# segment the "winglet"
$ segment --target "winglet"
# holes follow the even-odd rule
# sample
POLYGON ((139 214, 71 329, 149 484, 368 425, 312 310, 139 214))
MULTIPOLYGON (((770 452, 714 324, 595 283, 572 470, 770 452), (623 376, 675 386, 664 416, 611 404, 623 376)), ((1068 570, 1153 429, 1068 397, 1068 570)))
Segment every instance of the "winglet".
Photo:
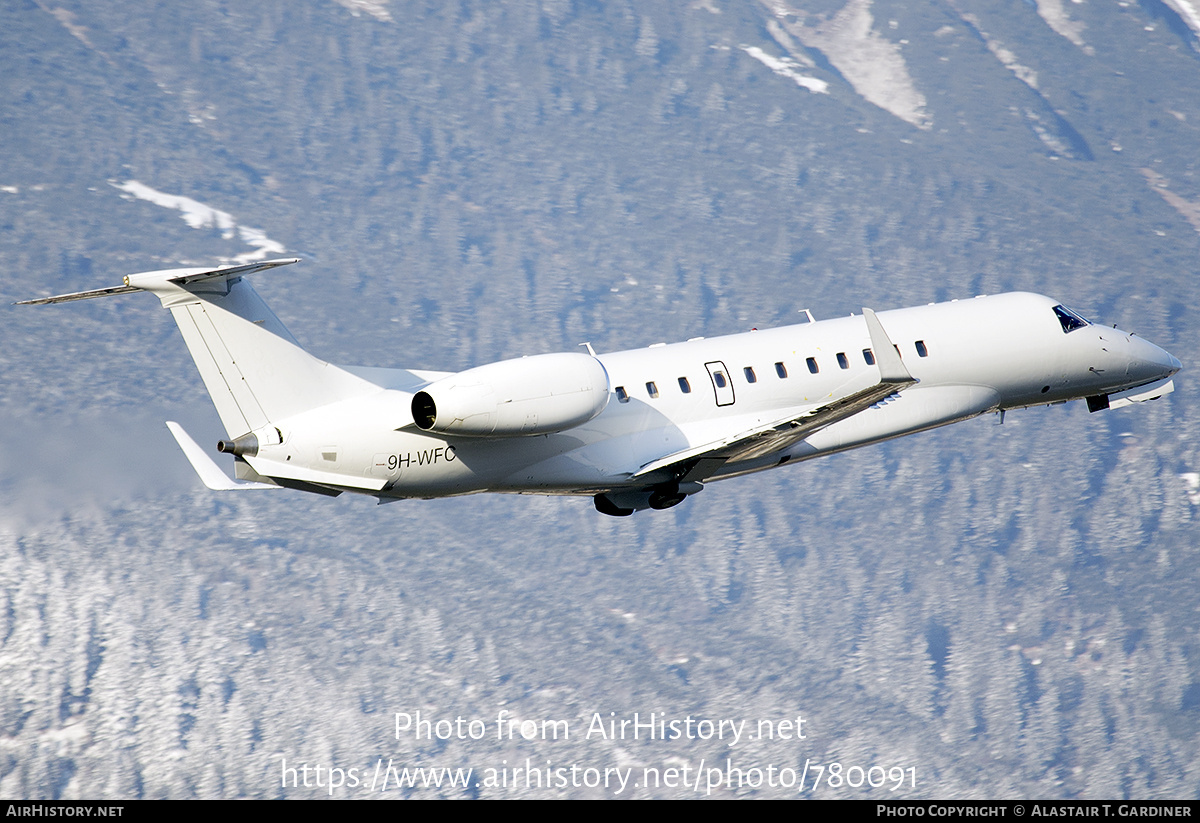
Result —
POLYGON ((230 479, 177 422, 167 420, 166 424, 195 470, 206 487, 212 490, 276 489, 281 487, 272 484, 251 482, 241 482, 230 479))
POLYGON ((887 335, 873 310, 863 307, 863 313, 868 329, 876 362, 880 370, 880 377, 882 383, 913 383, 914 379, 902 362, 898 350, 887 335))

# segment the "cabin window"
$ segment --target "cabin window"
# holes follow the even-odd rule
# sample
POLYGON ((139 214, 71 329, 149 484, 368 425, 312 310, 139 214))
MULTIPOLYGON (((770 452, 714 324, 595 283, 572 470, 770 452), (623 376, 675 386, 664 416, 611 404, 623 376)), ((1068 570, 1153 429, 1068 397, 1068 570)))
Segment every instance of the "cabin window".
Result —
POLYGON ((844 370, 849 369, 850 365, 849 360, 847 356, 844 352, 839 352, 836 356, 837 361, 840 368, 844 370))
POLYGON ((724 372, 720 371, 713 371, 712 374, 716 387, 723 390, 727 385, 727 381, 724 372))
POLYGON ((928 357, 928 351, 926 346, 923 340, 919 340, 915 342, 915 348, 918 356, 923 357, 928 357))
POLYGON ((806 362, 807 366, 810 373, 815 374, 819 373, 819 367, 814 357, 807 357, 806 362))
POLYGON ((863 359, 868 366, 876 364, 875 358, 873 353, 871 349, 867 348, 862 350, 863 359))
POLYGON ((751 384, 756 383, 757 379, 756 375, 752 367, 744 367, 743 371, 746 381, 751 384))
POLYGON ((656 385, 654 381, 650 381, 646 383, 646 389, 649 397, 653 399, 658 397, 659 393, 656 385))
POLYGON ((1069 309, 1062 305, 1056 305, 1053 310, 1059 321, 1064 333, 1068 333, 1077 329, 1085 327, 1091 323, 1077 313, 1069 309))
POLYGON ((615 388, 615 392, 617 396, 619 402, 626 403, 630 400, 628 394, 623 386, 619 386, 615 388))
POLYGON ((780 379, 785 379, 788 375, 787 370, 783 362, 775 362, 775 370, 777 374, 780 379))
POLYGON ((686 394, 691 392, 690 383, 686 377, 678 377, 678 383, 679 387, 682 393, 686 394))

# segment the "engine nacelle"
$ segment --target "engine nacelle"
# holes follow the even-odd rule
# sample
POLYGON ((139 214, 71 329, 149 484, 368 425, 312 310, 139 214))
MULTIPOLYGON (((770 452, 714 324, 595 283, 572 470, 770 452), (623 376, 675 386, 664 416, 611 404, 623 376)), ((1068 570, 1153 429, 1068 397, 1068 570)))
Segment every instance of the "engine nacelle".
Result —
POLYGON ((602 412, 609 401, 609 384, 607 372, 598 360, 584 353, 559 353, 532 356, 476 367, 436 381, 414 395, 412 405, 413 420, 421 430, 463 436, 519 436, 559 432, 585 423, 602 412))

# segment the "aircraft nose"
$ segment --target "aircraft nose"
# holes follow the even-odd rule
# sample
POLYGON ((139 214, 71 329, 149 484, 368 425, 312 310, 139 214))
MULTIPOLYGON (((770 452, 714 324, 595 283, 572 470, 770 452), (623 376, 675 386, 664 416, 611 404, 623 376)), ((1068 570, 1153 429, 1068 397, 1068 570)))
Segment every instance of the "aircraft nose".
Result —
POLYGON ((1181 370, 1182 366, 1181 361, 1169 353, 1166 353, 1170 363, 1170 370, 1169 374, 1174 374, 1181 370))
POLYGON ((1158 346, 1143 339, 1133 338, 1135 344, 1133 354, 1129 366, 1129 373, 1150 378, 1164 379, 1181 370, 1182 366, 1181 361, 1165 350, 1158 346))

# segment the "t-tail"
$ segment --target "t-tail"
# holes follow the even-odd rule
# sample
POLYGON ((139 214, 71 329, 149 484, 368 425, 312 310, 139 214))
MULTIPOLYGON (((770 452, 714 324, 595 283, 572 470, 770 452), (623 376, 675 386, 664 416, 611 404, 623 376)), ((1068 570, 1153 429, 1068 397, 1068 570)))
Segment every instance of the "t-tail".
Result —
POLYGON ((121 286, 24 301, 20 305, 58 303, 142 291, 154 293, 176 322, 230 439, 222 442, 223 450, 239 455, 250 451, 262 432, 270 432, 272 423, 326 404, 378 391, 379 387, 343 369, 316 358, 304 350, 244 277, 256 272, 298 262, 295 258, 216 268, 185 268, 128 274, 121 286))

